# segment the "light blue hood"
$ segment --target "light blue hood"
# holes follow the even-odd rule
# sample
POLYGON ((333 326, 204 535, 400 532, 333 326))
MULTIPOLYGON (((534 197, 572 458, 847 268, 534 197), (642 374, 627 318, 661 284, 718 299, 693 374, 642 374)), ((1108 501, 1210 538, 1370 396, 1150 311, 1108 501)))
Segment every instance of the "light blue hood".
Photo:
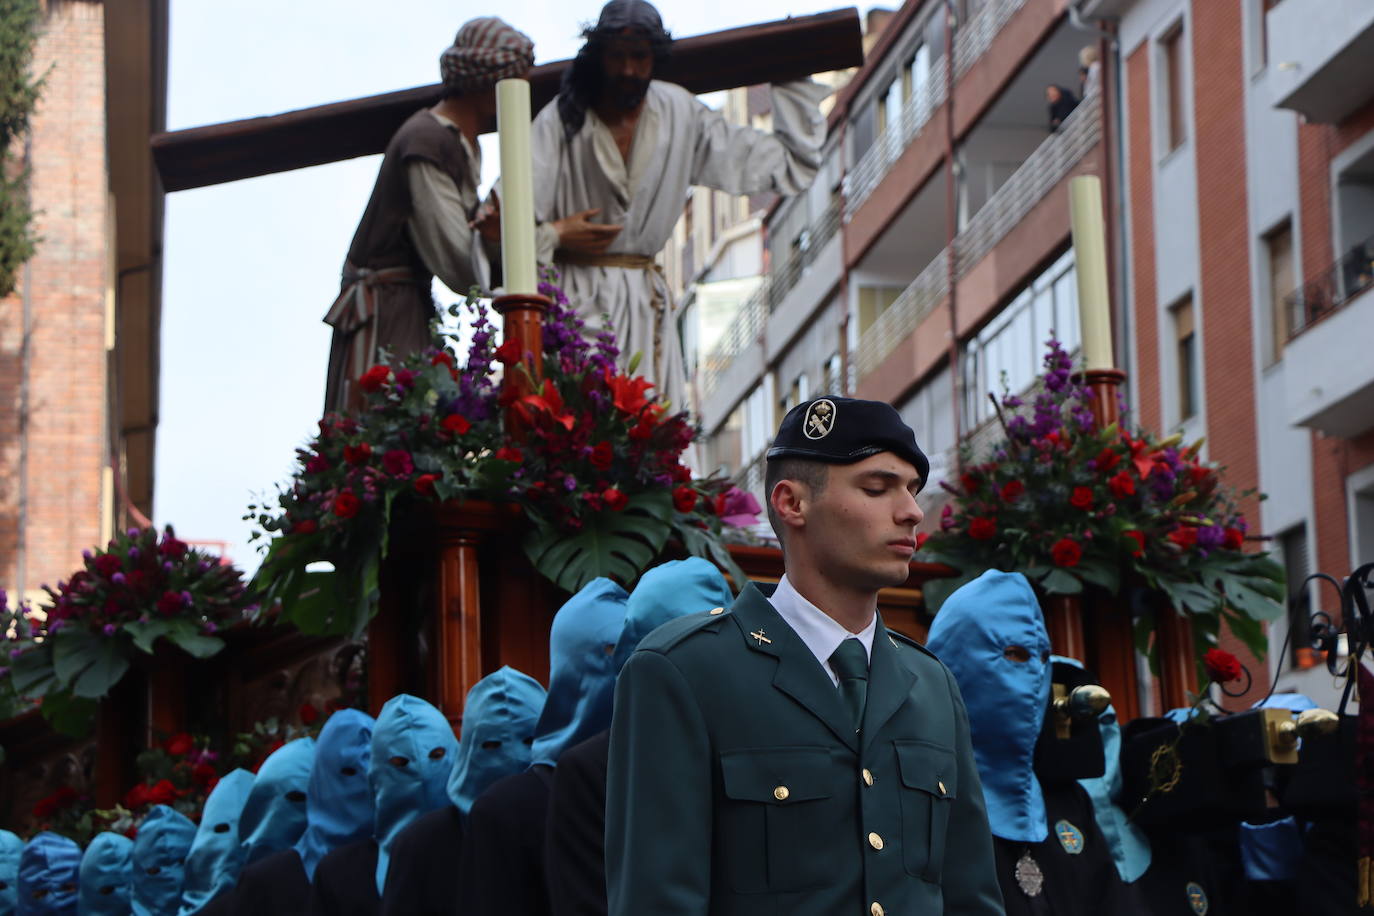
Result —
POLYGON ((93 838, 84 853, 79 870, 79 911, 82 916, 127 916, 131 912, 132 884, 132 855, 134 843, 126 836, 111 832, 102 832, 93 838))
POLYGON ((449 802, 446 786, 457 755, 457 742, 449 722, 437 708, 413 695, 401 694, 386 702, 376 722, 372 739, 369 779, 375 806, 373 835, 379 847, 375 877, 379 896, 383 889, 392 845, 401 831, 414 819, 449 802))
MULTIPOLYGON (((1131 883, 1140 878, 1151 865, 1152 853, 1148 838, 1141 829, 1131 822, 1117 803, 1124 788, 1120 765, 1121 733, 1114 707, 1109 704, 1097 719, 1104 751, 1105 769, 1103 776, 1077 780, 1092 800, 1095 819, 1112 855, 1116 869, 1124 882, 1131 883)), ((1052 656, 1050 661, 1064 663, 1083 669, 1081 661, 1060 656, 1052 656)))
POLYGON ((628 595, 619 585, 606 578, 597 578, 586 585, 558 610, 550 631, 550 687, 537 727, 531 758, 532 763, 554 766, 563 750, 609 727, 611 719, 616 671, 612 651, 623 629, 628 595))
POLYGON ((78 887, 81 850, 76 842, 62 835, 46 831, 32 838, 23 848, 19 864, 17 913, 21 916, 76 916, 78 904, 78 887))
POLYGON ((344 709, 333 713, 317 737, 315 758, 310 777, 307 801, 307 827, 295 846, 307 876, 312 880, 319 861, 329 851, 369 837, 372 833, 374 816, 372 791, 368 781, 372 738, 375 719, 358 709, 344 709))
POLYGON ((1313 700, 1305 695, 1297 693, 1276 693, 1255 704, 1254 708, 1278 708, 1285 709, 1295 712, 1302 712, 1319 707, 1313 700))
POLYGON ((953 672, 968 711, 974 754, 982 780, 992 834, 1005 839, 1033 844, 1049 836, 1042 790, 1034 772, 1034 751, 1050 696, 1051 672, 1048 636, 1037 598, 1023 574, 991 570, 951 593, 936 616, 925 645, 953 672), (1030 658, 1022 663, 1006 657, 1004 653, 1008 646, 1020 646, 1029 652, 1030 658))
POLYGON ((20 860, 24 845, 23 841, 15 834, 6 830, 0 830, 0 916, 11 916, 16 912, 18 895, 18 881, 20 860))
POLYGON ((448 779, 447 794, 452 804, 466 815, 477 797, 490 785, 504 776, 523 771, 531 764, 531 746, 540 712, 546 701, 545 691, 537 681, 515 669, 506 666, 482 679, 471 688, 465 700, 462 733, 455 764, 448 779))
POLYGON ((134 866, 133 871, 132 911, 137 916, 176 916, 180 904, 186 858, 196 835, 196 826, 187 817, 166 805, 155 805, 139 827, 132 852, 134 866))
POLYGON ((290 741, 268 756, 259 769, 240 817, 238 834, 243 848, 242 868, 273 852, 290 847, 299 840, 306 827, 308 787, 315 753, 315 739, 307 737, 290 741))
POLYGON ((627 602, 624 625, 614 653, 616 673, 622 668, 643 638, 658 627, 679 617, 729 606, 733 600, 728 584, 719 569, 704 559, 694 557, 680 561, 669 561, 649 569, 644 573, 627 602))
POLYGON ((221 778, 205 802, 196 836, 186 861, 180 916, 191 916, 221 892, 235 886, 242 865, 242 849, 239 839, 239 821, 254 782, 254 774, 244 769, 236 769, 221 778))

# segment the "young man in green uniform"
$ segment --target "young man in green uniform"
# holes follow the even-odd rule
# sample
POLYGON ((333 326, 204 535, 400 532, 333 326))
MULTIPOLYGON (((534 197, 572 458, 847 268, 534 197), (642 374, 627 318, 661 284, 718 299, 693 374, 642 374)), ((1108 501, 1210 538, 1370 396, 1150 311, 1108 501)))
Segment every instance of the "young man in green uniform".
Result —
POLYGON ((965 712, 956 684, 944 666, 916 642, 885 628, 876 610, 878 590, 905 582, 921 512, 915 499, 929 472, 929 462, 892 406, 883 403, 826 396, 800 405, 786 415, 768 457, 768 514, 783 543, 786 574, 774 590, 747 585, 731 607, 677 619, 646 637, 619 676, 611 738, 605 835, 610 916, 761 913, 813 916, 1002 914, 988 823, 965 712))

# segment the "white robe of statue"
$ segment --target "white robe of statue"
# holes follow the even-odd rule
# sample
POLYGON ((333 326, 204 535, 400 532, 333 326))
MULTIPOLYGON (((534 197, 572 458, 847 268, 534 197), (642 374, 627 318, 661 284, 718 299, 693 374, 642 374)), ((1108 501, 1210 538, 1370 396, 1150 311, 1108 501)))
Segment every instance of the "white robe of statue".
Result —
POLYGON ((676 411, 689 408, 678 322, 679 312, 660 270, 558 263, 553 220, 600 207, 596 222, 624 225, 606 254, 657 256, 682 215, 689 188, 697 184, 736 195, 772 191, 784 196, 808 189, 819 167, 827 121, 816 106, 831 90, 809 80, 772 85, 773 133, 731 123, 679 85, 652 80, 632 141, 628 168, 609 129, 589 108, 583 128, 568 142, 554 101, 545 106, 533 120, 532 141, 535 207, 540 263, 555 265, 561 272, 563 289, 591 329, 602 327, 604 315, 618 338, 623 366, 636 352, 642 355, 637 373, 654 382, 658 396, 668 398, 676 411), (659 359, 654 360, 656 324, 659 359))

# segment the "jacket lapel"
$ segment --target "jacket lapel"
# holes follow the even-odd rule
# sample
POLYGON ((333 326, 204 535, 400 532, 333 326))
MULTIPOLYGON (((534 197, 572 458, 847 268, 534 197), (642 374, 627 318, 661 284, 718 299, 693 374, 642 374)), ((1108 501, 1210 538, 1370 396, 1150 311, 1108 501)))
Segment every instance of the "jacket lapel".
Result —
POLYGON ((879 615, 870 656, 870 670, 862 734, 863 749, 867 749, 886 722, 908 701, 911 689, 919 676, 903 663, 879 615))
POLYGON ((825 724, 851 750, 858 751, 858 741, 837 690, 813 654, 757 588, 751 584, 744 589, 732 607, 732 617, 740 628, 742 638, 751 650, 774 657, 778 662, 772 684, 825 724))

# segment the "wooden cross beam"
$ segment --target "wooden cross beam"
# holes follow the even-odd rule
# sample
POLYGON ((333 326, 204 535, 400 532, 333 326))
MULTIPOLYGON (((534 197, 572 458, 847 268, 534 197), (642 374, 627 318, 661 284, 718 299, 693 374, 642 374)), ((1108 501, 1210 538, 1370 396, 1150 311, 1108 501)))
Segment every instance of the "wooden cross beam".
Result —
MULTIPOLYGON (((437 102, 442 86, 437 84, 267 116, 156 134, 151 139, 152 152, 166 191, 184 190, 381 153, 394 132, 414 111, 437 102)), ((690 37, 673 42, 671 60, 655 78, 672 81, 697 94, 738 87, 803 78, 812 74, 859 66, 864 62, 858 11, 850 8, 690 37)), ((536 111, 556 95, 563 71, 572 63, 566 60, 537 66, 529 72, 533 107, 536 111)))

